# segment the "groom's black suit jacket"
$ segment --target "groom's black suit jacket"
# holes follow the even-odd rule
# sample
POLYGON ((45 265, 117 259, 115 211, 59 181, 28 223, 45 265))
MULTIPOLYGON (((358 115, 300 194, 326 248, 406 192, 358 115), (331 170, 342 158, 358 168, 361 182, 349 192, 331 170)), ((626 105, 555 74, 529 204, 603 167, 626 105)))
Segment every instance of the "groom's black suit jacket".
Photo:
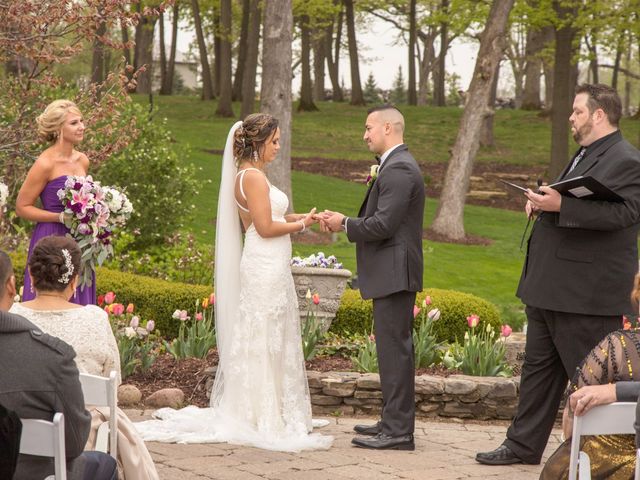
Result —
POLYGON ((361 294, 364 299, 379 298, 401 291, 417 292, 422 290, 423 279, 422 224, 423 220, 425 197, 424 181, 420 169, 406 145, 402 144, 394 149, 380 166, 377 177, 368 190, 357 218, 349 218, 347 226, 347 235, 350 241, 356 243, 358 279, 361 294))
POLYGON ((565 179, 580 176, 591 176, 624 198, 624 203, 594 201, 563 196, 560 213, 545 212, 538 217, 529 240, 526 258, 517 294, 526 305, 554 311, 596 315, 618 315, 630 311, 629 295, 632 289, 634 276, 638 269, 637 243, 640 220, 640 152, 621 137, 618 130, 588 152, 574 170, 564 176, 565 179))

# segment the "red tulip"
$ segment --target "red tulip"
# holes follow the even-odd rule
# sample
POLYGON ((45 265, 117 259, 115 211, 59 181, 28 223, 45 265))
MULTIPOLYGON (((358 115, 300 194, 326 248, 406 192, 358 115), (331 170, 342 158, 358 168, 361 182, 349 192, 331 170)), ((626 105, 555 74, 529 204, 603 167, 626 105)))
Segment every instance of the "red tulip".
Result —
POLYGON ((99 295, 97 298, 97 304, 102 307, 104 303, 105 297, 104 295, 99 295))
POLYGON ((315 293, 312 296, 312 300, 315 305, 318 305, 320 302, 320 298, 319 294, 315 293))

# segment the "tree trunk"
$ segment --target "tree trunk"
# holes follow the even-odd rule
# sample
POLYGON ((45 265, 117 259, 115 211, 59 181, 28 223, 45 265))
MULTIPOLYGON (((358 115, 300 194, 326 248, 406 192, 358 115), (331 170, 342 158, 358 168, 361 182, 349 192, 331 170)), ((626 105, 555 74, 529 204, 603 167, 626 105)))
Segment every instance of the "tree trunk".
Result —
POLYGON ((309 17, 306 15, 302 15, 300 20, 301 38, 301 82, 300 99, 297 110, 300 111, 317 111, 318 109, 313 100, 313 89, 311 77, 311 65, 310 58, 311 44, 309 24, 309 17))
POLYGON ((325 97, 325 41, 321 31, 317 30, 314 31, 313 42, 313 68, 314 72, 313 79, 313 99, 316 101, 324 101, 325 97))
POLYGON ((590 53, 591 57, 589 64, 589 71, 591 75, 590 83, 594 83, 595 84, 599 83, 598 56, 597 49, 597 41, 594 35, 591 42, 586 34, 585 37, 585 42, 587 49, 590 53))
POLYGON ((556 28, 556 43, 554 67, 553 98, 553 107, 551 111, 552 128, 551 143, 551 155, 549 173, 550 179, 555 179, 565 167, 569 157, 569 147, 568 142, 569 126, 568 119, 572 111, 575 81, 573 58, 574 51, 573 42, 576 31, 567 20, 574 18, 577 12, 575 8, 566 8, 561 5, 559 0, 553 0, 554 8, 558 18, 565 23, 560 29, 556 28))
POLYGON ((505 46, 505 35, 509 13, 513 6, 515 0, 494 0, 490 10, 485 29, 481 35, 480 47, 464 110, 456 140, 446 174, 439 205, 431 229, 439 234, 453 240, 463 239, 465 235, 463 219, 465 197, 468 189, 473 163, 479 147, 479 137, 484 118, 490 114, 487 108, 496 67, 503 55, 505 46))
MULTIPOLYGON (((325 39, 325 48, 327 63, 330 79, 332 86, 332 100, 335 102, 340 102, 344 101, 344 95, 339 80, 339 61, 341 42, 341 36, 344 11, 341 9, 338 15, 336 33, 335 48, 333 41, 333 22, 328 26, 325 39)), ((335 4, 341 0, 334 0, 334 4, 335 4)))
POLYGON ((487 104, 487 116, 483 119, 482 128, 480 135, 480 145, 484 147, 491 147, 495 146, 494 131, 495 105, 497 97, 497 90, 500 68, 500 60, 496 65, 490 90, 489 100, 487 104))
POLYGON ((417 104, 423 106, 428 104, 429 90, 429 77, 432 70, 433 64, 435 57, 435 51, 433 43, 435 38, 434 31, 431 27, 428 34, 426 34, 419 32, 418 36, 422 42, 423 48, 422 57, 420 61, 420 71, 417 104))
POLYGON ((232 91, 232 100, 241 100, 242 90, 243 76, 245 69, 246 57, 247 57, 250 14, 250 0, 242 0, 242 13, 240 37, 238 49, 238 56, 232 91))
MULTIPOLYGON (((623 115, 626 116, 630 115, 631 86, 631 80, 630 76, 625 74, 625 82, 623 106, 623 115)), ((629 70, 631 67, 631 54, 632 50, 631 39, 629 39, 629 43, 626 49, 625 64, 626 70, 629 70)))
POLYGON ((136 28, 135 41, 136 41, 134 63, 136 70, 144 66, 145 70, 138 75, 137 82, 136 93, 151 94, 152 70, 152 47, 154 28, 157 17, 148 16, 142 15, 136 28))
POLYGON ((365 105, 365 102, 360 79, 359 64, 355 26, 354 4, 354 0, 343 0, 345 7, 346 13, 347 31, 349 50, 351 77, 351 97, 350 104, 360 106, 365 105))
POLYGON ((526 54, 527 62, 525 69, 525 81, 521 108, 525 110, 538 110, 542 109, 540 82, 541 81, 542 61, 540 57, 540 53, 545 46, 545 36, 543 31, 535 29, 529 29, 527 36, 526 54))
POLYGON ((264 33, 262 59, 262 65, 270 67, 263 69, 261 85, 261 111, 272 115, 278 119, 281 133, 279 158, 267 166, 267 174, 272 183, 289 197, 289 210, 293 212, 293 202, 291 186, 291 123, 292 93, 291 89, 292 71, 292 49, 293 33, 292 0, 270 0, 265 3, 264 33))
MULTIPOLYGON (((447 21, 442 21, 440 28, 440 50, 436 66, 433 73, 434 93, 433 101, 435 106, 446 106, 446 90, 445 86, 446 80, 446 53, 448 49, 449 42, 448 35, 448 25, 447 21)), ((441 9, 446 15, 448 12, 449 0, 442 0, 441 5, 441 9)))
POLYGON ((230 38, 232 29, 232 7, 231 0, 221 0, 220 27, 221 25, 220 52, 220 93, 216 115, 223 117, 233 117, 234 115, 232 104, 232 71, 231 42, 230 38))
MULTIPOLYGON (((160 79, 161 91, 162 86, 166 84, 167 72, 167 61, 165 41, 164 20, 164 14, 160 12, 159 19, 159 45, 160 75, 160 79)), ((160 93, 162 94, 162 90, 160 93)))
POLYGON ((126 24, 121 22, 121 33, 122 43, 125 45, 123 49, 123 54, 125 61, 126 65, 133 65, 131 57, 131 49, 127 45, 129 41, 129 30, 126 24))
POLYGON ((243 74, 241 116, 242 119, 254 111, 255 105, 256 76, 261 26, 261 17, 260 0, 251 0, 250 7, 250 19, 249 34, 247 44, 247 55, 245 63, 245 71, 243 74))
POLYGON ((622 48, 621 41, 619 41, 616 50, 616 54, 615 58, 611 85, 614 90, 617 90, 619 74, 621 55, 622 57, 622 48))
POLYGON ((213 20, 214 38, 214 65, 212 81, 213 87, 214 97, 220 97, 220 85, 221 81, 220 77, 221 67, 221 41, 220 30, 221 32, 220 16, 218 11, 214 10, 213 20))
POLYGON ((417 105, 416 78, 415 59, 416 43, 416 0, 410 0, 409 23, 408 61, 408 105, 417 105))
POLYGON ((215 98, 210 67, 208 57, 206 44, 203 31, 198 0, 191 0, 194 23, 199 52, 200 61, 202 73, 202 100, 210 100, 215 98))
POLYGON ((163 95, 171 95, 173 92, 173 84, 175 72, 175 65, 177 46, 177 40, 179 16, 179 3, 176 2, 173 7, 172 16, 172 25, 171 44, 165 80, 161 87, 160 94, 163 95))
POLYGON ((93 42, 92 60, 91 81, 92 83, 97 84, 104 82, 105 78, 105 70, 106 66, 105 59, 105 46, 99 37, 104 37, 107 32, 107 27, 105 22, 101 21, 98 26, 96 33, 96 37, 93 42))

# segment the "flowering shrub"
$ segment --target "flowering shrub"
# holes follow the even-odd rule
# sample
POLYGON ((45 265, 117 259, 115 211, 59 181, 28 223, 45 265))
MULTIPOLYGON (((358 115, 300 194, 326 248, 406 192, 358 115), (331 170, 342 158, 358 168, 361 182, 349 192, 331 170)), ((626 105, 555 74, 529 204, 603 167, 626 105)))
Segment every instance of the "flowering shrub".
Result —
POLYGON ((428 306, 431 305, 431 299, 428 295, 422 302, 422 308, 414 307, 414 318, 420 317, 418 326, 413 328, 413 336, 415 363, 415 368, 425 368, 441 362, 441 350, 442 342, 438 342, 433 331, 433 324, 439 319, 441 314, 439 309, 435 308, 427 311, 428 306))
POLYGON ((324 338, 324 333, 321 322, 317 318, 317 307, 320 301, 320 296, 316 293, 312 295, 310 290, 308 290, 306 296, 308 305, 306 318, 302 330, 302 343, 303 353, 305 361, 313 360, 317 352, 317 344, 324 338))
POLYGON ((341 269, 343 269, 342 263, 337 262, 337 258, 333 255, 326 257, 323 252, 318 252, 317 254, 313 254, 305 258, 302 258, 298 256, 294 256, 291 260, 291 265, 299 267, 312 267, 341 269))
POLYGON ((492 325, 488 324, 483 328, 478 328, 480 320, 476 314, 467 317, 469 329, 465 334, 463 346, 457 342, 453 343, 445 354, 443 362, 448 369, 460 369, 464 374, 478 376, 511 376, 512 370, 505 360, 506 349, 504 340, 511 334, 511 328, 507 325, 503 325, 501 339, 496 339, 496 333, 492 325))
POLYGON ((92 282, 92 275, 97 265, 102 265, 106 258, 113 255, 113 247, 111 241, 111 237, 115 229, 123 226, 134 210, 126 195, 111 187, 103 187, 91 177, 69 176, 66 181, 64 187, 56 193, 64 208, 64 221, 72 236, 77 242, 82 251, 82 266, 80 278, 80 285, 90 286, 92 282))
POLYGON ((208 297, 196 301, 195 312, 192 320, 187 310, 176 310, 171 317, 181 322, 178 336, 170 343, 164 342, 168 352, 172 354, 176 359, 183 359, 188 357, 205 358, 211 348, 216 347, 216 337, 213 319, 214 315, 215 296, 213 293, 208 297))
POLYGON ((123 380, 137 371, 146 371, 153 365, 162 346, 159 340, 159 332, 154 332, 156 323, 152 320, 145 321, 144 327, 138 315, 134 314, 135 306, 131 303, 126 306, 115 302, 116 296, 115 292, 109 292, 98 297, 98 306, 104 306, 104 310, 108 313, 110 323, 114 332, 119 351, 121 368, 121 376, 123 380))

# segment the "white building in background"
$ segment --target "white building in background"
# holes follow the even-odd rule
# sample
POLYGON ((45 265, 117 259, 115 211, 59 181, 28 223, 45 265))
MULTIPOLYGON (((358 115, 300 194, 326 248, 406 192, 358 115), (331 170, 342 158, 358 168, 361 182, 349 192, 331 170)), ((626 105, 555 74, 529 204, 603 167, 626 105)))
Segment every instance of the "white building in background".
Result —
MULTIPOLYGON (((188 56, 179 50, 176 51, 175 70, 175 76, 180 78, 174 80, 174 90, 181 84, 183 89, 194 90, 201 88, 201 77, 198 72, 199 68, 198 62, 188 56)), ((152 72, 153 72, 153 79, 152 88, 154 92, 160 90, 160 59, 156 48, 154 48, 154 56, 152 72)), ((167 50, 167 58, 169 53, 167 50)))

